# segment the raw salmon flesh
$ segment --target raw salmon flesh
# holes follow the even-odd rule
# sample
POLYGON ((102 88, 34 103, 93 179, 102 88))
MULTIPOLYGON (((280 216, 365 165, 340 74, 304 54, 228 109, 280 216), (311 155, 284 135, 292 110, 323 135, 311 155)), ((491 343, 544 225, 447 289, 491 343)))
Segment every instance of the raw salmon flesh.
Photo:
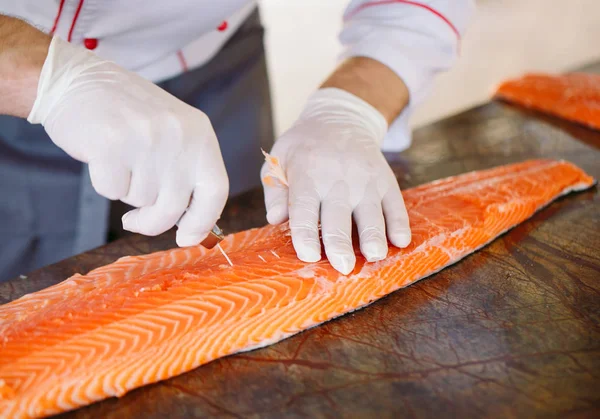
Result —
POLYGON ((520 78, 503 82, 495 92, 495 96, 517 104, 589 126, 596 129, 600 129, 600 75, 581 73, 569 73, 562 75, 536 74, 527 74, 520 78))
POLYGON ((594 184, 594 180, 576 166, 564 161, 535 160, 447 178, 405 191, 404 195, 412 226, 412 242, 406 250, 391 247, 387 259, 368 264, 356 248, 357 266, 349 276, 342 276, 325 260, 315 263, 302 263, 295 255, 287 225, 263 227, 230 235, 222 243, 234 266, 229 265, 218 249, 206 250, 201 247, 181 248, 141 256, 127 257, 83 275, 77 274, 54 286, 28 295, 0 307, 0 416, 12 418, 45 416, 73 409, 113 396, 120 396, 135 388, 181 374, 220 357, 269 345, 309 328, 362 307, 392 292, 430 275, 472 253, 562 195, 574 190, 583 190, 594 184))

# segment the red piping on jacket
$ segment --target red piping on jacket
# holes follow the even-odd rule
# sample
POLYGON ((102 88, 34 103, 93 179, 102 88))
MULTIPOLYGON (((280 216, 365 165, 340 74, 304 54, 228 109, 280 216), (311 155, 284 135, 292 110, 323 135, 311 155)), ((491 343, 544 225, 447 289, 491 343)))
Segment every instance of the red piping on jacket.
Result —
POLYGON ((183 71, 185 72, 189 70, 188 69, 187 63, 182 51, 178 49, 177 54, 178 58, 183 71))
POLYGON ((362 4, 347 14, 343 19, 349 19, 357 13, 369 7, 389 4, 398 3, 410 5, 422 8, 429 11, 443 20, 451 29, 455 34, 460 41, 461 37, 460 33, 451 21, 440 12, 425 4, 414 1, 408 0, 381 0, 377 1, 373 1, 362 4))
POLYGON ((50 32, 50 35, 53 35, 56 30, 60 17, 62 13, 63 8, 65 1, 66 0, 61 0, 60 2, 58 11, 53 24, 52 28, 50 32))
POLYGON ((84 2, 84 0, 80 0, 80 2, 77 8, 72 22, 71 27, 69 31, 68 38, 67 40, 70 42, 71 41, 73 32, 78 18, 84 2))

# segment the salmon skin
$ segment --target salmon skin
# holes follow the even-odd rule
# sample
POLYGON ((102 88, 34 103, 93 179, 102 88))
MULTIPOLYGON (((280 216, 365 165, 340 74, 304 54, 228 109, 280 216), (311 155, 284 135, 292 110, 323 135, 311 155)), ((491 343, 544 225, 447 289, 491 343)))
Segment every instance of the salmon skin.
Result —
POLYGON ((572 164, 563 161, 535 160, 447 178, 405 191, 404 195, 412 226, 412 242, 407 249, 391 248, 385 260, 368 264, 356 248, 357 266, 349 276, 342 276, 325 260, 315 263, 303 263, 295 256, 288 225, 270 226, 230 235, 221 243, 234 265, 229 265, 217 249, 207 250, 202 247, 181 248, 140 256, 126 257, 82 276, 77 274, 56 285, 0 306, 0 411, 3 418, 41 417, 77 408, 108 397, 121 396, 132 389, 178 375, 220 357, 269 345, 309 328, 362 307, 394 291, 432 274, 472 253, 563 194, 592 187, 594 179, 572 164))
POLYGON ((497 89, 495 96, 517 104, 589 126, 595 129, 600 129, 600 75, 581 73, 570 73, 562 75, 553 75, 537 73, 532 73, 519 78, 503 82, 497 89))

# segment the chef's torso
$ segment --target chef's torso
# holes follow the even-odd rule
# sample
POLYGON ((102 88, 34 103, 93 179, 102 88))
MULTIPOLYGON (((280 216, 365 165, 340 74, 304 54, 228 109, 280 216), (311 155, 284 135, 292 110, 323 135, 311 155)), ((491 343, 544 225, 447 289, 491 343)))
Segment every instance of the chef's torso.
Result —
POLYGON ((112 61, 155 82, 175 76, 183 71, 200 66, 212 58, 249 15, 256 6, 256 0, 51 0, 0 0, 0 13, 22 18, 46 33, 54 34, 64 39, 92 50, 99 56, 112 61))

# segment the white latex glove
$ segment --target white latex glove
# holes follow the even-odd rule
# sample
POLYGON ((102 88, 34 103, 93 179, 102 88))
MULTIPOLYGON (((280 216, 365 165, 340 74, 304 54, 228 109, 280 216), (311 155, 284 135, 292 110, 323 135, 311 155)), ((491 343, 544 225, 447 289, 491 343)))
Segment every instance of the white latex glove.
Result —
POLYGON ((382 114, 363 100, 345 91, 334 88, 326 88, 318 91, 310 98, 298 121, 276 141, 271 154, 278 159, 290 188, 279 183, 273 184, 268 164, 263 165, 262 174, 268 222, 276 225, 289 218, 293 244, 299 258, 306 262, 315 262, 321 259, 321 245, 319 237, 319 220, 326 255, 333 267, 344 274, 350 273, 355 266, 356 260, 352 244, 352 216, 357 224, 361 251, 368 261, 377 261, 386 257, 388 250, 386 235, 394 246, 406 247, 411 239, 408 217, 398 183, 380 148, 388 126, 382 114))
POLYGON ((216 136, 208 118, 204 113, 186 104, 145 79, 87 51, 54 37, 41 73, 36 100, 28 118, 30 123, 41 123, 54 143, 72 157, 88 164, 93 186, 100 195, 113 200, 119 200, 138 208, 123 215, 123 229, 147 235, 157 235, 178 224, 177 243, 181 246, 196 245, 205 238, 221 214, 228 195, 228 180, 216 136))

